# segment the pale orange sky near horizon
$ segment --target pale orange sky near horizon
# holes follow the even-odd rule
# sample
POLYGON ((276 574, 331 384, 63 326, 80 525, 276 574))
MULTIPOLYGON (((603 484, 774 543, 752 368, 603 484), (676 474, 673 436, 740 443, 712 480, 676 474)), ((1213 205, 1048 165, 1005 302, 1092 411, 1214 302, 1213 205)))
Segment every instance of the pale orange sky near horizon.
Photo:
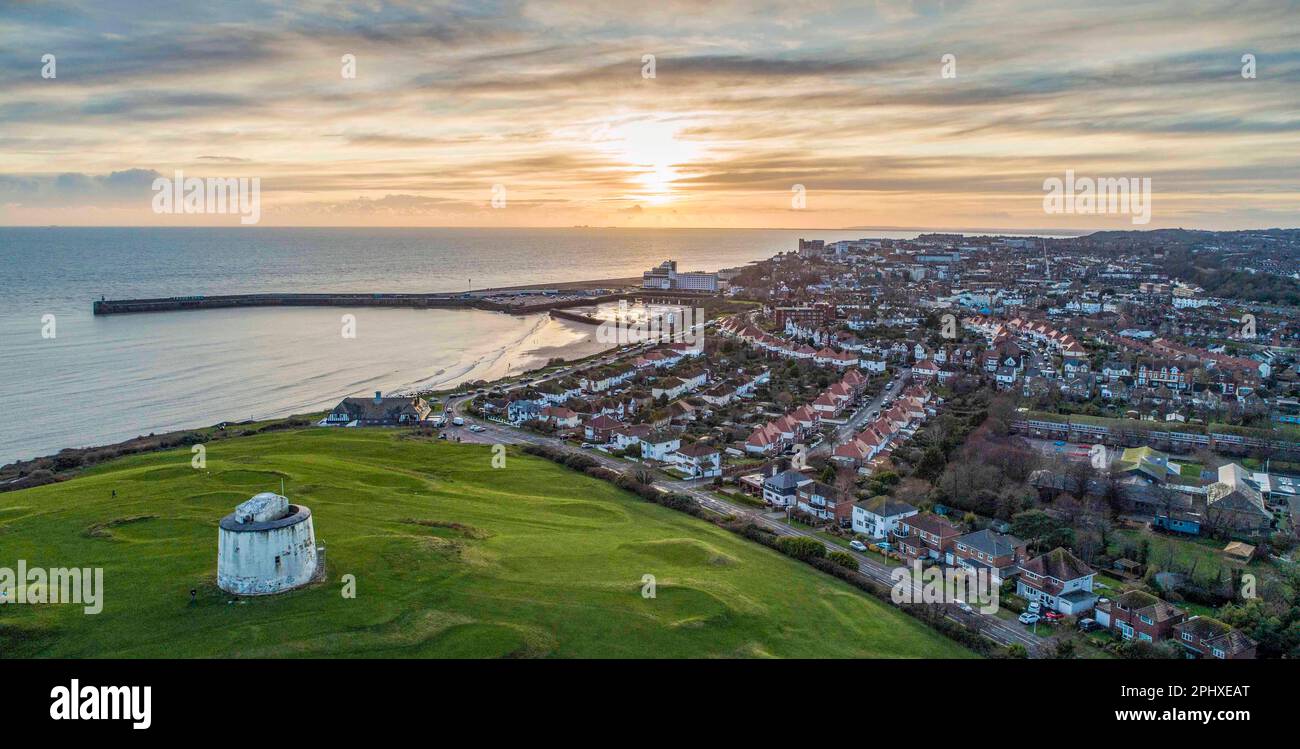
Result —
POLYGON ((238 216, 155 214, 150 186, 157 177, 257 177, 261 184, 261 226, 573 226, 834 229, 850 227, 1073 229, 1185 227, 1219 229, 1300 225, 1300 36, 1295 3, 1100 2, 1081 8, 1026 2, 895 2, 823 4, 815 12, 778 3, 629 3, 616 0, 598 6, 564 3, 366 4, 364 11, 336 2, 214 4, 181 21, 157 14, 147 2, 9 5, 0 16, 0 35, 17 42, 0 51, 0 225, 239 226, 238 216), (1151 222, 1137 227, 1127 215, 1047 214, 1043 207, 1043 182, 1070 170, 1081 176, 1151 178, 1151 222), (356 56, 356 78, 343 77, 343 55, 356 56), (42 78, 44 55, 55 55, 56 77, 42 78), (1242 77, 1245 54, 1255 58, 1255 78, 1242 77), (654 77, 646 77, 646 55, 654 55, 654 77))

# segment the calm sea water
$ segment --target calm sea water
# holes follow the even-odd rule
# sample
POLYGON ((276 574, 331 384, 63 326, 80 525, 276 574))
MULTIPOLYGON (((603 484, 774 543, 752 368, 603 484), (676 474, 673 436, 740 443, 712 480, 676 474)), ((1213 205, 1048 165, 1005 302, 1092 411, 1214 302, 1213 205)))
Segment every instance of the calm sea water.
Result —
POLYGON ((833 240, 865 236, 915 236, 904 232, 826 232, 759 230, 118 228, 0 228, 0 460, 0 464, 75 447, 109 443, 152 432, 328 408, 345 396, 493 378, 538 365, 553 355, 578 356, 597 350, 588 330, 537 316, 519 317, 477 310, 287 309, 218 310, 93 317, 93 299, 259 292, 362 291, 423 292, 633 276, 667 258, 677 259, 682 270, 712 270, 751 262, 794 247, 798 236, 833 240), (339 317, 346 312, 357 314, 357 338, 343 339, 339 317), (54 315, 55 338, 42 337, 44 315, 54 315))

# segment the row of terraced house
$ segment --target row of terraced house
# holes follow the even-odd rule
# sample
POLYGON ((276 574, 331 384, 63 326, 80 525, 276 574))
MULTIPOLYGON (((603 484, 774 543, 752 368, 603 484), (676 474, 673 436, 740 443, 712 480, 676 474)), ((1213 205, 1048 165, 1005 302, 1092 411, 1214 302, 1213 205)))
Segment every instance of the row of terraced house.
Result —
POLYGON ((788 413, 756 428, 745 441, 745 452, 754 455, 772 455, 777 454, 815 435, 819 430, 823 419, 834 419, 862 399, 868 380, 859 370, 851 369, 845 373, 842 379, 830 386, 809 404, 802 405, 788 413))

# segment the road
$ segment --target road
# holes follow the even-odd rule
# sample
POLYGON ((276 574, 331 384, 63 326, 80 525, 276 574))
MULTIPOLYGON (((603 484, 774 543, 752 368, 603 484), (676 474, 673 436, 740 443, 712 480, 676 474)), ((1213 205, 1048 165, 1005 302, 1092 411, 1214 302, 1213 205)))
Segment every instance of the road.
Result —
MULTIPOLYGON (((779 535, 808 537, 820 542, 829 550, 848 552, 858 564, 858 571, 875 582, 892 587, 895 582, 891 575, 893 568, 867 556, 835 544, 809 531, 766 516, 758 509, 728 501, 704 489, 710 480, 674 480, 661 475, 653 482, 656 487, 689 495, 704 507, 720 514, 746 519, 779 535)), ((473 432, 466 428, 448 428, 449 438, 457 437, 466 442, 493 444, 531 444, 545 446, 566 452, 586 455, 604 467, 621 472, 633 465, 598 450, 574 448, 562 440, 477 419, 459 410, 472 396, 464 395, 449 399, 447 406, 449 418, 460 415, 469 423, 483 427, 483 432, 473 432)), ((979 630, 1000 645, 1021 644, 1034 654, 1046 640, 1016 623, 1003 620, 992 614, 967 614, 952 606, 946 616, 954 622, 965 624, 965 619, 972 616, 980 618, 979 630)), ((897 383, 890 391, 896 393, 903 383, 897 383)), ((862 409, 861 414, 870 414, 871 406, 862 409)), ((920 581, 914 581, 918 595, 921 588, 920 581)))
POLYGON ((837 427, 832 438, 828 438, 815 448, 808 451, 808 457, 816 457, 827 454, 833 451, 834 447, 847 441, 873 419, 869 418, 874 411, 878 416, 886 398, 896 399, 907 383, 907 378, 899 377, 892 385, 880 393, 871 401, 857 410, 846 423, 837 427))

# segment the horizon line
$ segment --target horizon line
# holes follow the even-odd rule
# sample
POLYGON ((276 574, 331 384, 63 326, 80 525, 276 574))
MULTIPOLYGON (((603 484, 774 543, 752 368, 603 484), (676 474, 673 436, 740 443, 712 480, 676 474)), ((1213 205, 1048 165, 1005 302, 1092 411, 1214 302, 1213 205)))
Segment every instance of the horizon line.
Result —
POLYGON ((1212 229, 1184 226, 1137 229, 1121 228, 1055 229, 1042 228, 982 227, 856 226, 822 228, 767 226, 672 226, 664 227, 642 226, 582 225, 558 226, 516 225, 498 226, 468 225, 325 225, 299 224, 271 225, 213 225, 179 226, 126 224, 119 225, 0 224, 0 229, 17 228, 42 229, 197 229, 229 228, 245 230, 268 229, 487 229, 569 230, 578 229, 607 230, 643 230, 775 231, 837 232, 888 231, 970 234, 1029 234, 1068 237, 1076 237, 1103 232, 1149 233, 1159 231, 1239 232, 1260 231, 1289 231, 1300 230, 1300 226, 1242 227, 1227 229, 1212 229))

